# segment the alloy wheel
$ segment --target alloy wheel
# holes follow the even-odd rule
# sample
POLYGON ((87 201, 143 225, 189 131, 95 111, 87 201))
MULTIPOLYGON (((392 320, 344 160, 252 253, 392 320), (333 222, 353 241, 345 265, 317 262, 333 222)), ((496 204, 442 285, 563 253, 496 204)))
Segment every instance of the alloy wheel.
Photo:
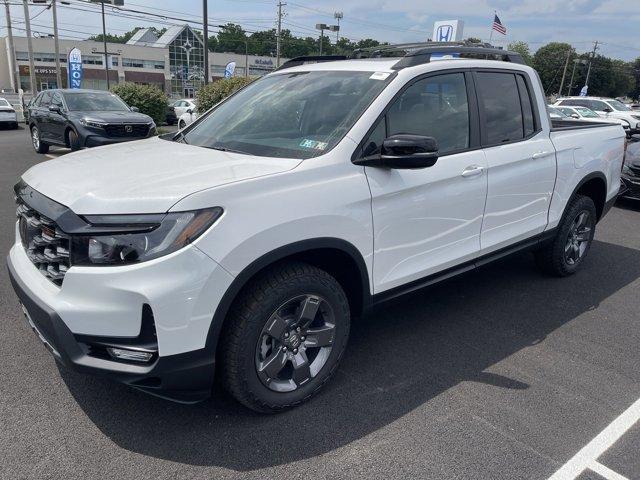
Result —
POLYGON ((313 294, 307 294, 294 297, 283 304, 271 315, 261 332, 256 348, 255 359, 256 372, 262 383, 271 390, 278 392, 291 392, 305 385, 317 375, 326 363, 331 352, 335 334, 335 315, 329 303, 321 297, 313 294))
POLYGON ((587 211, 582 211, 575 218, 570 227, 564 251, 567 264, 572 265, 578 264, 584 256, 591 240, 592 225, 591 224, 591 214, 587 211))

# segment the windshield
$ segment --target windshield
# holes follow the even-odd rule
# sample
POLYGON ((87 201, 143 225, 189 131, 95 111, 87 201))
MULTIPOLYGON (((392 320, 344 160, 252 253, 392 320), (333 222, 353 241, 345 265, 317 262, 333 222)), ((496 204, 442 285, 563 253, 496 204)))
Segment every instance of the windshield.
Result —
POLYGON ((557 108, 549 106, 548 109, 551 118, 567 118, 568 116, 557 108))
POLYGON ((0 107, 6 107, 11 106, 8 101, 4 99, 0 99, 0 107))
POLYGON ((231 150, 258 156, 307 159, 330 151, 342 138, 369 105, 388 83, 392 75, 372 72, 315 71, 272 75, 256 81, 214 109, 180 139, 189 144, 210 148, 231 150))
POLYGON ((598 118, 600 117, 597 113, 590 109, 585 107, 576 107, 575 109, 582 117, 589 118, 598 118))
POLYGON ((97 92, 76 92, 72 93, 65 93, 64 96, 67 106, 70 111, 130 111, 129 107, 117 96, 113 94, 97 92))
POLYGON ((621 102, 617 100, 609 100, 608 102, 611 107, 615 110, 620 111, 631 111, 631 108, 621 102))

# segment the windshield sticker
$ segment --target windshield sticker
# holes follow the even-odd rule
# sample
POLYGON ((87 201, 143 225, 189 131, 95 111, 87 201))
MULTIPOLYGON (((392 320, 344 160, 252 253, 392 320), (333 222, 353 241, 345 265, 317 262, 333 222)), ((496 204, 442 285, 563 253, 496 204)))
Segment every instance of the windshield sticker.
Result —
POLYGON ((370 79, 379 80, 385 80, 389 77, 390 73, 386 72, 375 72, 369 77, 370 79))
POLYGON ((303 139, 300 144, 300 147, 311 149, 320 150, 324 150, 327 148, 328 144, 327 142, 321 142, 313 140, 307 139, 303 139))

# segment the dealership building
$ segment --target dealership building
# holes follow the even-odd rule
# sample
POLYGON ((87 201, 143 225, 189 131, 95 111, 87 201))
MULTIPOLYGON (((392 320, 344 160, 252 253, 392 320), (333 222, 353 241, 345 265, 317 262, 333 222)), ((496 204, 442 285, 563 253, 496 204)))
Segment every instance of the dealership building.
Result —
MULTIPOLYGON (((126 82, 156 86, 171 97, 192 97, 197 89, 204 84, 204 45, 200 36, 187 25, 170 27, 159 39, 150 28, 139 30, 126 44, 107 43, 109 79, 111 85, 126 82)), ((82 88, 95 89, 107 89, 104 61, 104 47, 102 42, 60 39, 59 44, 62 88, 67 88, 67 55, 75 47, 81 50, 83 69, 82 88)), ((9 37, 0 37, 0 45, 4 47, 0 53, 0 89, 12 91, 16 77, 25 93, 31 91, 27 37, 13 37, 16 63, 12 69, 9 37)), ((226 66, 231 62, 236 62, 235 76, 263 76, 276 68, 276 58, 228 53, 208 52, 210 81, 223 77, 226 66)), ((37 90, 57 88, 54 38, 32 38, 36 84, 37 90)))

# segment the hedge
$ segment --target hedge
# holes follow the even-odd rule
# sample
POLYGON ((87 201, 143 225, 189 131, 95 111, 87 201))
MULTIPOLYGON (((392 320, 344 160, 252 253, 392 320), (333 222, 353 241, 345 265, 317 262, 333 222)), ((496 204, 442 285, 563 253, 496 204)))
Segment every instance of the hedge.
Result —
POLYGON ((203 113, 236 91, 253 81, 255 79, 242 77, 231 77, 213 82, 199 89, 196 95, 196 102, 199 113, 203 113))
POLYGON ((126 103, 132 107, 137 107, 140 112, 150 116, 158 126, 165 122, 168 101, 167 97, 161 90, 156 87, 147 85, 140 85, 132 83, 122 83, 111 88, 111 92, 117 95, 126 103))

